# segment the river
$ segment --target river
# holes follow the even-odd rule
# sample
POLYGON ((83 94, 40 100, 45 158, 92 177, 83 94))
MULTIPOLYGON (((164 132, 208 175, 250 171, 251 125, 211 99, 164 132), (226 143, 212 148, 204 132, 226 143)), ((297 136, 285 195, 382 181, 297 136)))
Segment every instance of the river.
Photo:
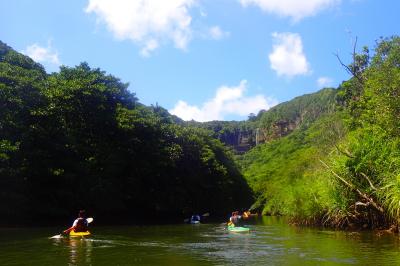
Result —
POLYGON ((56 234, 58 229, 52 228, 0 229, 0 265, 140 265, 302 265, 400 265, 400 243, 398 235, 377 235, 372 232, 346 232, 289 226, 284 220, 272 217, 262 217, 252 224, 247 225, 251 228, 249 233, 231 233, 222 224, 180 225, 97 227, 93 225, 91 229, 93 235, 89 238, 79 239, 69 238, 49 239, 49 237, 56 234))

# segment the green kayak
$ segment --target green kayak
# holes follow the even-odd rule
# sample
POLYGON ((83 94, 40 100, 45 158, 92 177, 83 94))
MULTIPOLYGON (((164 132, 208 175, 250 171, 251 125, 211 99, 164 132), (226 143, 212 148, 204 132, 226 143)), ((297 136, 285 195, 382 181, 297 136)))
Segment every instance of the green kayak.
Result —
POLYGON ((250 229, 246 227, 230 226, 228 226, 228 230, 232 232, 249 232, 250 229))

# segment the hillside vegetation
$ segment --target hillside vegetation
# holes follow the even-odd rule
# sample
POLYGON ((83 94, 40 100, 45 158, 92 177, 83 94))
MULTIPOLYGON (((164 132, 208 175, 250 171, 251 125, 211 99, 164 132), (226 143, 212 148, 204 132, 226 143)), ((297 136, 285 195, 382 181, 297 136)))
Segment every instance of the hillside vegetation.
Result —
MULTIPOLYGON (((378 41, 373 54, 365 47, 362 53, 354 55, 354 62, 345 68, 354 76, 350 80, 345 82, 336 90, 332 90, 336 103, 326 102, 315 94, 315 101, 321 103, 322 112, 317 115, 310 114, 310 119, 291 133, 281 138, 273 138, 265 144, 256 147, 239 159, 243 172, 256 194, 257 199, 252 208, 260 209, 267 214, 278 214, 290 216, 295 223, 320 224, 343 228, 353 227, 364 228, 378 228, 392 226, 390 230, 397 230, 400 216, 400 138, 400 37, 392 37, 378 41)), ((290 117, 298 113, 299 108, 284 104, 281 110, 285 116, 290 117)), ((260 119, 268 124, 275 116, 273 112, 267 111, 260 119)), ((273 135, 267 127, 268 136, 273 135)))
POLYGON ((86 62, 74 67, 61 67, 58 73, 47 74, 41 65, 0 42, 0 202, 1 224, 52 223, 76 215, 77 210, 84 208, 99 221, 116 223, 143 220, 156 222, 180 219, 194 213, 225 214, 235 208, 248 206, 252 200, 251 191, 226 148, 217 140, 210 137, 208 131, 175 123, 177 119, 169 115, 166 110, 158 106, 147 107, 140 103, 133 93, 127 90, 128 85, 98 69, 90 68, 86 62))

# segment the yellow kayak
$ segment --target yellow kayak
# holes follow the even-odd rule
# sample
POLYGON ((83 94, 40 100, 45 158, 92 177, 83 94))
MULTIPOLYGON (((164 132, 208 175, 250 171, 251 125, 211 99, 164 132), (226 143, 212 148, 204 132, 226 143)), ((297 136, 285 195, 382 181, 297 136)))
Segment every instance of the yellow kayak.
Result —
POLYGON ((88 231, 82 232, 76 232, 72 230, 72 231, 69 232, 69 236, 72 237, 82 237, 91 235, 92 234, 88 231))

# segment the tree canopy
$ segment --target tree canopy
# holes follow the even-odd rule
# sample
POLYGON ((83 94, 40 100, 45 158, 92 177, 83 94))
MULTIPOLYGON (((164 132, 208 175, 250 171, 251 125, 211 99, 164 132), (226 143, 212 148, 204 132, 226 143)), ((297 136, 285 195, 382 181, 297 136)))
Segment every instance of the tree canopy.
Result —
POLYGON ((209 131, 179 124, 179 120, 159 106, 144 106, 120 79, 83 63, 75 67, 61 67, 58 73, 47 74, 41 66, 29 58, 14 51, 4 43, 0 43, 0 188, 1 205, 0 210, 5 218, 0 222, 6 224, 24 223, 30 221, 53 223, 76 214, 77 210, 84 208, 104 222, 143 221, 152 219, 177 220, 193 213, 210 212, 216 214, 224 214, 235 208, 244 208, 250 206, 252 199, 251 191, 233 160, 230 153, 221 142, 211 137, 209 131))

